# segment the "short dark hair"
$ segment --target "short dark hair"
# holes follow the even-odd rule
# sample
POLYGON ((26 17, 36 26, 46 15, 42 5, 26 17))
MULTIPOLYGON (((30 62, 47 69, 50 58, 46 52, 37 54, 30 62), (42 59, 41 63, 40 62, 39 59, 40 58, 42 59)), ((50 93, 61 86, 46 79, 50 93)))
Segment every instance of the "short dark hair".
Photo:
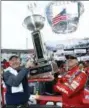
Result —
POLYGON ((9 61, 13 59, 13 58, 17 58, 18 59, 19 58, 20 60, 19 56, 15 55, 14 55, 10 57, 9 60, 9 61))

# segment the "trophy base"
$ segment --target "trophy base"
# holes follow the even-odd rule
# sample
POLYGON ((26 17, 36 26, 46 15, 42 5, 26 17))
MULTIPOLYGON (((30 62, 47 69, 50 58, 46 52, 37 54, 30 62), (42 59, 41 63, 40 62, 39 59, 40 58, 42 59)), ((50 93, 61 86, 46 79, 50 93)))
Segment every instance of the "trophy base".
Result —
POLYGON ((43 79, 47 78, 51 79, 55 78, 53 76, 53 74, 57 72, 58 70, 57 64, 53 62, 49 63, 41 64, 40 65, 34 68, 31 68, 30 71, 30 79, 37 79, 35 78, 39 79, 43 79))

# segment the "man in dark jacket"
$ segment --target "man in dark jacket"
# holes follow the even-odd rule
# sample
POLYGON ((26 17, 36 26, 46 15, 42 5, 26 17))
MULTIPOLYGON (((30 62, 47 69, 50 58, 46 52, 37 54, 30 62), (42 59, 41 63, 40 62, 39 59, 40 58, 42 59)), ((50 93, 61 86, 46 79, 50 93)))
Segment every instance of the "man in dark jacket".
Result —
POLYGON ((6 108, 28 108, 28 104, 27 103, 29 98, 28 83, 27 79, 27 75, 29 71, 29 67, 33 66, 32 65, 30 61, 27 62, 25 67, 24 68, 20 68, 20 66, 21 62, 19 57, 15 55, 13 56, 11 56, 9 60, 9 62, 10 66, 6 69, 5 68, 3 77, 5 78, 3 78, 7 89, 6 96, 6 108))

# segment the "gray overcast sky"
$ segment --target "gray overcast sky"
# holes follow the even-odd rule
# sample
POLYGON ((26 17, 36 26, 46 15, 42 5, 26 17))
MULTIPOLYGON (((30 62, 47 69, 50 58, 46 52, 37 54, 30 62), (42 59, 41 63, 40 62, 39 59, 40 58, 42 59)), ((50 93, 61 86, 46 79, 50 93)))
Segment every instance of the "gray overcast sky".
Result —
MULTIPOLYGON (((2 48, 20 49, 33 48, 32 40, 31 38, 30 31, 29 31, 22 26, 22 23, 25 17, 27 17, 29 14, 27 8, 28 3, 31 3, 28 1, 1 1, 1 6, 2 4, 1 11, 1 26, 2 26, 1 30, 2 34, 1 32, 2 40, 1 39, 2 43, 2 48), (26 38, 28 38, 28 45, 26 48, 26 38)), ((77 31, 73 33, 64 35, 58 34, 53 33, 47 21, 47 18, 45 21, 45 25, 41 32, 42 32, 43 36, 45 42, 52 42, 56 41, 55 42, 59 40, 59 41, 62 40, 67 40, 68 42, 68 39, 72 39, 81 38, 89 37, 89 1, 82 1, 84 5, 85 10, 83 14, 80 18, 79 25, 77 31)), ((38 4, 39 8, 38 7, 39 14, 42 14, 46 19, 45 13, 45 9, 49 1, 37 1, 39 2, 35 2, 38 4)))

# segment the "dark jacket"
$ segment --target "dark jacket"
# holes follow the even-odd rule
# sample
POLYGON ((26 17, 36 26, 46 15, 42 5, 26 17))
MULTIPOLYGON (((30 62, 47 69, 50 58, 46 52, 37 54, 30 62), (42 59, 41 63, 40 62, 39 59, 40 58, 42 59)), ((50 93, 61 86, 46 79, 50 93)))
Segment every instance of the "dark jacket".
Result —
POLYGON ((3 78, 7 88, 6 97, 6 103, 7 105, 18 104, 16 105, 20 104, 23 104, 27 102, 29 97, 28 88, 27 73, 30 71, 28 69, 24 68, 22 68, 19 72, 17 76, 16 76, 11 73, 9 72, 11 71, 8 71, 4 72, 3 78), (12 85, 14 87, 20 86, 19 85, 21 82, 23 87, 23 92, 12 93, 11 89, 12 85))

